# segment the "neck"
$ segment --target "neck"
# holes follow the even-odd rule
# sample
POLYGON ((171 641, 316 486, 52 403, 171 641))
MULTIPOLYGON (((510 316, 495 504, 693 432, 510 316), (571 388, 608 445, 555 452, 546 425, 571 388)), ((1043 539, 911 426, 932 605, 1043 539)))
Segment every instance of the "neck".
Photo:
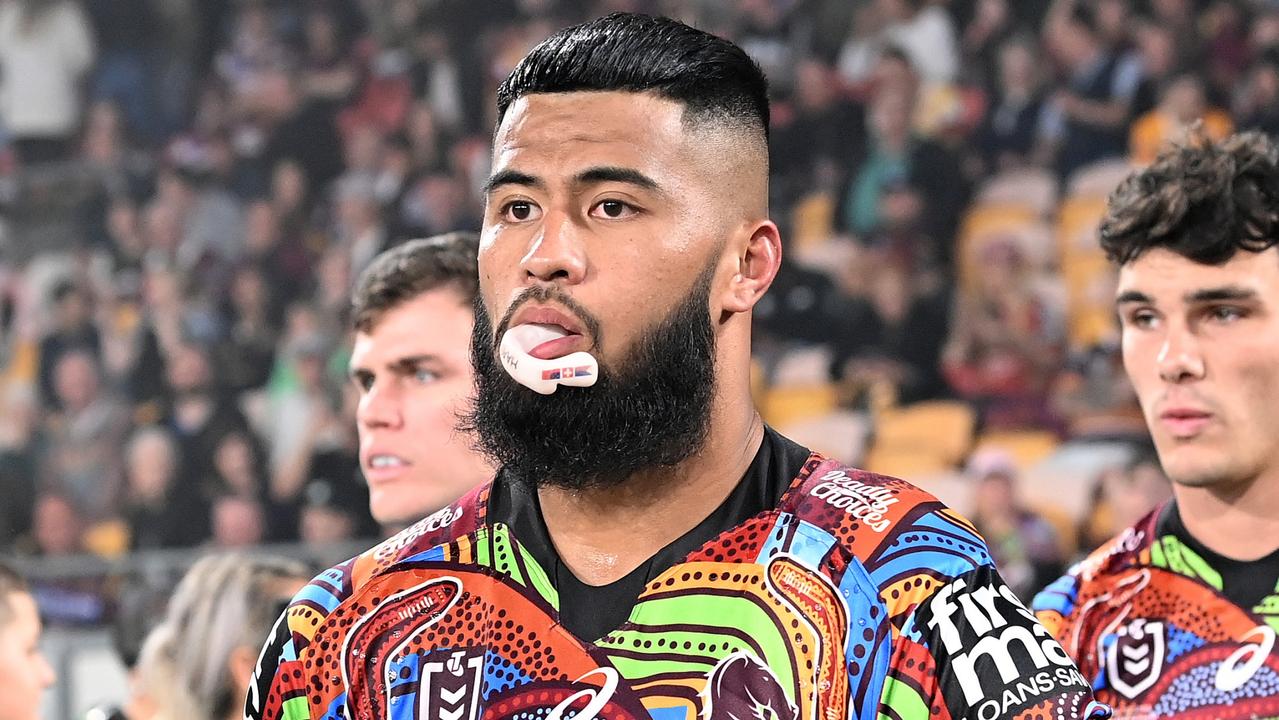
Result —
POLYGON ((603 586, 622 578, 660 550, 695 527, 726 499, 750 466, 763 440, 763 423, 750 400, 748 389, 731 393, 719 392, 713 404, 708 435, 702 449, 676 466, 652 468, 632 476, 617 486, 576 492, 557 488, 539 488, 542 514, 552 540, 563 562, 584 583, 603 586))
POLYGON ((1181 519, 1187 530, 1195 539, 1214 552, 1234 560, 1249 561, 1264 557, 1279 549, 1279 467, 1250 480, 1221 488, 1189 487, 1174 484, 1174 493, 1181 519))

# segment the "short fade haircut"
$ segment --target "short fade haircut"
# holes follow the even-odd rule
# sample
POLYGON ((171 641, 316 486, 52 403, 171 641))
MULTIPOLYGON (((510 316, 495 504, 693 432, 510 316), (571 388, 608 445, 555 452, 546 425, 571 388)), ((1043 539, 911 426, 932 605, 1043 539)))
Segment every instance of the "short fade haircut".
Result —
POLYGON ((1164 248, 1193 261, 1211 266, 1227 263, 1238 251, 1263 252, 1279 243, 1279 149, 1266 134, 1254 131, 1236 134, 1216 143, 1197 130, 1188 141, 1163 152, 1151 166, 1126 178, 1110 196, 1107 213, 1100 227, 1101 245, 1110 260, 1122 265, 1134 260, 1150 249, 1164 248))
POLYGON ((29 592, 29 587, 24 578, 15 570, 4 563, 0 563, 0 631, 9 625, 13 618, 13 611, 10 601, 11 595, 29 592))
POLYGON ((753 130, 768 138, 769 108, 766 79, 758 66, 741 48, 731 42, 669 18, 627 13, 616 13, 561 30, 542 42, 523 58, 497 90, 497 120, 499 127, 510 105, 525 95, 585 91, 616 91, 653 94, 683 105, 685 126, 707 123, 753 130))
POLYGON ((426 238, 411 240, 379 254, 360 275, 352 295, 352 317, 355 330, 368 333, 388 311, 427 292, 444 288, 456 290, 464 305, 471 308, 478 294, 478 272, 477 261, 479 238, 474 232, 454 232, 426 238))

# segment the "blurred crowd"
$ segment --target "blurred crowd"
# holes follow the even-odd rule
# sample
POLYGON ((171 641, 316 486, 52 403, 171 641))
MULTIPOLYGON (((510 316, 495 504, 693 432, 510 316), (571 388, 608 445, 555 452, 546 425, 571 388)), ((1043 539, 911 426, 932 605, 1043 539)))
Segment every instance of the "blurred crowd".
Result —
POLYGON ((945 402, 967 409, 969 441, 940 465, 968 478, 966 508, 983 529, 1018 591, 1031 592, 1070 560, 1168 494, 1157 466, 1140 453, 1076 481, 1086 503, 1063 519, 1019 500, 1029 463, 1019 454, 981 441, 1004 432, 1049 439, 1048 448, 1095 441, 1145 442, 1143 423, 1119 361, 1104 260, 1097 262, 1092 232, 1109 187, 1195 123, 1216 137, 1244 127, 1279 132, 1279 4, 1265 0, 484 0, 2 0, 0 15, 0 552, 40 557, 182 547, 239 548, 273 542, 322 543, 377 536, 356 459, 355 394, 347 375, 351 281, 377 253, 407 238, 480 227, 496 86, 528 49, 556 28, 616 9, 667 14, 736 40, 758 60, 772 82, 772 210, 787 244, 786 268, 758 314, 758 389, 766 419, 840 458, 911 476, 884 449, 893 409, 945 402), (808 398, 796 413, 786 397, 808 398))

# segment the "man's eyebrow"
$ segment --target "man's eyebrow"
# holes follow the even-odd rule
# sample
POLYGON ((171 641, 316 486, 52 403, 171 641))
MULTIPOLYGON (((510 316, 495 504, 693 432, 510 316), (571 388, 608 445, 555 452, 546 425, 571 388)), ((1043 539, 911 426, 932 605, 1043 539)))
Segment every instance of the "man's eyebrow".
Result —
POLYGON ((438 360, 438 356, 431 354, 418 354, 399 358, 390 364, 392 371, 403 374, 409 374, 415 372, 421 364, 438 360))
POLYGON ((633 185, 647 190, 661 192, 661 187, 654 179, 635 169, 616 166, 601 166, 587 169, 577 175, 574 179, 576 184, 583 185, 606 182, 615 182, 633 185))
MULTIPOLYGON (((436 361, 440 358, 433 354, 419 354, 398 358, 387 365, 392 372, 406 374, 414 372, 421 364, 436 361)), ((354 379, 362 376, 374 374, 375 370, 363 365, 357 366, 353 365, 348 368, 348 375, 354 379)))
POLYGON ((491 194, 497 188, 504 185, 516 185, 539 189, 545 189, 545 184, 541 179, 523 172, 508 169, 500 171, 489 177, 482 188, 485 195, 491 194))
POLYGON ((1142 292, 1133 290, 1129 290, 1118 295, 1115 300, 1115 305, 1120 305, 1132 303, 1149 304, 1153 302, 1149 296, 1142 292))
POLYGON ((1232 285, 1220 287, 1202 289, 1186 294, 1185 301, 1192 303, 1201 303, 1225 301, 1244 301, 1256 299, 1257 293, 1253 289, 1232 285))

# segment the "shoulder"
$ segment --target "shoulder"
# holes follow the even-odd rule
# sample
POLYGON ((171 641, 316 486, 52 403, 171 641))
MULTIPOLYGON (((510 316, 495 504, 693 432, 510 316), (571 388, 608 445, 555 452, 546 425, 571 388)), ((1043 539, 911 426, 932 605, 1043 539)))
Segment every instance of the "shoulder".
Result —
POLYGON ((969 521, 927 492, 903 480, 861 470, 825 460, 800 478, 784 500, 782 509, 793 513, 797 518, 822 529, 834 536, 850 559, 856 559, 882 590, 903 582, 920 589, 944 578, 955 577, 992 563, 986 544, 969 521), (926 576, 930 581, 914 582, 926 576))
POLYGON ((289 608, 289 622, 295 633, 301 632, 304 636, 315 629, 321 621, 346 600, 358 594, 369 581, 394 564, 455 540, 478 529, 485 521, 485 511, 490 485, 486 483, 476 488, 455 502, 426 517, 363 553, 320 573, 296 595, 289 608))
POLYGON ((1036 595, 1032 603, 1033 610, 1052 628, 1074 614, 1080 596, 1093 594, 1092 588, 1102 588, 1125 576, 1125 572, 1140 565, 1149 564, 1150 547, 1154 541, 1154 525, 1160 510, 1156 509, 1133 525, 1122 531, 1070 568, 1065 574, 1036 595))

